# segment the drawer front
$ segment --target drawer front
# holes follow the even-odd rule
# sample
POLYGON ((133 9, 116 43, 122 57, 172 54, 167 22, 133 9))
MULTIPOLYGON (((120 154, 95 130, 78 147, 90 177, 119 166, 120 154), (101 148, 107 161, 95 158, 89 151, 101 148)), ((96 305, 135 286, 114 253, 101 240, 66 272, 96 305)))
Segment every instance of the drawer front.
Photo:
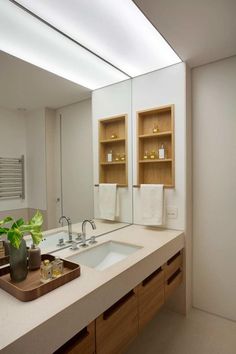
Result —
POLYGON ((96 354, 115 354, 122 353, 126 350, 128 345, 135 337, 138 333, 138 308, 137 288, 136 288, 121 299, 115 304, 96 319, 96 354))
POLYGON ((95 354, 95 321, 94 321, 81 331, 69 341, 55 352, 55 354, 95 354))
POLYGON ((166 280, 165 287, 165 300, 169 298, 169 297, 174 291, 181 283, 183 278, 182 269, 180 268, 178 268, 174 274, 170 276, 168 280, 166 280))
POLYGON ((167 280, 173 274, 178 270, 178 268, 182 267, 183 261, 183 254, 182 250, 168 260, 165 266, 165 279, 167 280))

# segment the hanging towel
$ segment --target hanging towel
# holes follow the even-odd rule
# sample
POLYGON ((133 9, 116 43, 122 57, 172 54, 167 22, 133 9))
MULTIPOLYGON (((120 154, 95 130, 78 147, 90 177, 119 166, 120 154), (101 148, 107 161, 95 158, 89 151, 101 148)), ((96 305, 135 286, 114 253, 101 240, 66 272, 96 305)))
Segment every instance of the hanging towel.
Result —
POLYGON ((163 208, 164 210, 164 185, 158 184, 141 184, 141 200, 142 216, 143 224, 145 225, 154 226, 158 226, 163 225, 164 221, 163 219, 164 215, 163 208))
POLYGON ((118 216, 119 212, 118 211, 118 204, 117 189, 117 185, 115 184, 99 184, 99 194, 98 201, 100 216, 101 219, 111 220, 115 220, 116 216, 118 216))

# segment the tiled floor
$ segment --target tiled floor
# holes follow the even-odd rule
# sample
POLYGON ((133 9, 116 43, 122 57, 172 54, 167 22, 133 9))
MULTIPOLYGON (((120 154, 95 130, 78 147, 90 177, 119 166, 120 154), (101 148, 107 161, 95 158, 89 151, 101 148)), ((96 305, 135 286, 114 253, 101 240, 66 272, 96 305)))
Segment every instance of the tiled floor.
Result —
POLYGON ((201 311, 196 309, 192 310, 187 318, 181 315, 163 309, 158 314, 139 335, 129 348, 127 354, 236 354, 236 323, 201 311))

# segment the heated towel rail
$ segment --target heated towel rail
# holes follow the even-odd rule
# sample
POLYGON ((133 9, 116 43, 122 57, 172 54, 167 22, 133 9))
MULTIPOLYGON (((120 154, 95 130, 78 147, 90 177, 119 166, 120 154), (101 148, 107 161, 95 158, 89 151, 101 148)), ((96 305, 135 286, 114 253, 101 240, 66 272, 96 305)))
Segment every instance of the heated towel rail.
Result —
POLYGON ((23 155, 19 158, 12 158, 0 157, 0 199, 14 199, 18 198, 25 199, 25 187, 24 164, 24 157, 23 155))

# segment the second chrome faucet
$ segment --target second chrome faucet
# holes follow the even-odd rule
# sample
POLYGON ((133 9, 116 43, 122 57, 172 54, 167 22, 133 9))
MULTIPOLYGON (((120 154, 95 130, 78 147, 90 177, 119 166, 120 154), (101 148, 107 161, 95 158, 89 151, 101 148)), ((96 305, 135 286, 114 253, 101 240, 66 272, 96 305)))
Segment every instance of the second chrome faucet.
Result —
MULTIPOLYGON (((96 229, 96 226, 94 221, 92 220, 84 220, 82 223, 82 234, 81 236, 82 242, 81 246, 83 247, 87 247, 88 246, 86 242, 87 241, 86 238, 86 226, 88 222, 91 226, 93 230, 96 229)), ((94 243, 96 242, 95 240, 94 243)))

